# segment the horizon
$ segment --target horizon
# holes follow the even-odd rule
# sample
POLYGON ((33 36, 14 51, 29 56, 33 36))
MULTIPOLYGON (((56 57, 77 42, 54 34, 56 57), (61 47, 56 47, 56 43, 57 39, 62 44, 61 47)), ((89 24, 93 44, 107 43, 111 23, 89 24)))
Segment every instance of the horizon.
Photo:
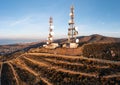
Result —
MULTIPOLYGON (((38 37, 34 38, 27 38, 23 37, 25 38, 0 38, 0 40, 41 40, 39 41, 43 40, 41 41, 45 40, 44 41, 48 39, 46 38, 42 38, 38 37)), ((89 35, 85 34, 87 35, 79 35, 76 37, 84 37, 82 36, 86 37, 87 36, 98 35, 106 37, 116 38, 120 38, 120 37, 112 36, 99 34, 89 34, 91 35, 87 34, 89 35)), ((67 35, 64 37, 53 37, 54 40, 59 39, 68 38, 67 35)))
MULTIPOLYGON (((41 38, 37 39, 39 38, 33 39, 11 39, 7 38, 9 39, 5 38, 7 39, 0 39, 0 45, 5 45, 18 44, 24 44, 29 43, 42 42, 46 42, 48 40, 44 39, 39 39, 41 38)), ((94 34, 90 35, 87 35, 85 36, 84 37, 88 36, 97 35, 107 37, 115 38, 119 38, 120 39, 119 37, 116 37, 106 36, 98 34, 94 34)), ((54 42, 54 40, 63 39, 67 39, 67 37, 62 37, 64 38, 57 38, 53 40, 54 42)), ((83 37, 83 36, 77 36, 78 37, 83 37)))
POLYGON ((118 0, 91 0, 93 1, 87 0, 68 0, 70 1, 62 0, 58 1, 54 0, 49 1, 47 0, 25 0, 27 1, 22 0, 18 1, 12 0, 11 1, 7 0, 1 0, 0 3, 0 11, 1 9, 0 18, 1 18, 0 23, 0 39, 43 39, 47 39, 48 35, 49 23, 49 17, 51 16, 53 17, 54 33, 55 31, 54 39, 65 38, 67 38, 68 28, 69 27, 68 22, 70 18, 69 14, 71 5, 74 5, 75 13, 75 26, 78 26, 78 30, 79 34, 78 36, 86 36, 94 34, 99 34, 104 36, 115 37, 120 38, 120 3, 119 5, 120 1, 118 0), (64 2, 66 4, 63 6, 64 2))

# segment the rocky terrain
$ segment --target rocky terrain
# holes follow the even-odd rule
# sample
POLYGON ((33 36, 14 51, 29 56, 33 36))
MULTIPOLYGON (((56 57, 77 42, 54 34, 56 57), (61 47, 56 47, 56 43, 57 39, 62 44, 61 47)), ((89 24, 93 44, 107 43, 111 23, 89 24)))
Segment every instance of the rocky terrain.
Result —
MULTIPOLYGON (((119 52, 120 46, 120 40, 119 38, 115 38, 107 37, 99 35, 90 35, 92 36, 88 36, 78 37, 80 41, 79 46, 78 48, 74 49, 62 48, 60 47, 53 50, 43 48, 42 46, 45 42, 35 44, 31 46, 26 47, 23 49, 17 52, 12 53, 8 55, 1 56, 0 60, 1 59, 5 58, 4 61, 0 61, 0 66, 1 74, 0 72, 1 78, 0 76, 1 81, 1 85, 119 85, 120 83, 120 50, 119 52), (90 55, 93 54, 95 55, 90 55)), ((61 39, 54 41, 61 44, 66 42, 66 39, 61 39)))

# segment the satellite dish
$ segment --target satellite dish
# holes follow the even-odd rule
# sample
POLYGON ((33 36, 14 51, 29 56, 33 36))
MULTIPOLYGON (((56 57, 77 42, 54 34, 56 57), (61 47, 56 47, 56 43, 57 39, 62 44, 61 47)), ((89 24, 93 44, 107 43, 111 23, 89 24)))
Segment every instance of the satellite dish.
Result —
POLYGON ((51 37, 50 40, 53 40, 51 37))
POLYGON ((78 27, 75 27, 75 30, 78 31, 78 27))
POLYGON ((68 15, 72 16, 74 14, 71 13, 68 15))
POLYGON ((72 23, 71 19, 70 21, 69 19, 69 23, 72 23))
POLYGON ((76 43, 79 43, 79 39, 76 39, 76 43))
POLYGON ((51 26, 51 29, 54 29, 54 26, 51 26))
POLYGON ((49 42, 45 42, 48 44, 49 44, 49 42))
POLYGON ((54 32, 50 32, 51 35, 54 35, 54 32))

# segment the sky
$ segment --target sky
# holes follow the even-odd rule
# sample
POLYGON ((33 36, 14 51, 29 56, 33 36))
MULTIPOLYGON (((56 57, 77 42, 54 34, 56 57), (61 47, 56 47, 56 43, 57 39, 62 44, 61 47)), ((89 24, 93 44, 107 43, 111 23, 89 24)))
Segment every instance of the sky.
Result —
POLYGON ((69 27, 68 22, 70 18, 69 14, 71 5, 74 5, 75 11, 74 9, 75 15, 75 26, 79 27, 78 28, 79 34, 78 36, 85 36, 94 34, 98 34, 106 36, 117 37, 119 37, 120 39, 120 0, 0 0, 0 39, 46 39, 48 35, 49 24, 49 20, 50 16, 53 17, 54 31, 54 38, 60 38, 67 37, 68 27, 69 27))

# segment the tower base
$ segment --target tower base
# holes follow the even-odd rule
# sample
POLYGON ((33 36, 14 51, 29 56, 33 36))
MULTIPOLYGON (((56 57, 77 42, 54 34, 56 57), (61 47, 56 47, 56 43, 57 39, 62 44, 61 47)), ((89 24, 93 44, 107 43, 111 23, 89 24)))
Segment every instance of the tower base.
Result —
POLYGON ((59 45, 58 43, 52 43, 50 44, 46 44, 42 46, 45 48, 50 49, 54 49, 60 46, 59 45))
POLYGON ((69 48, 77 48, 78 46, 78 44, 76 43, 66 43, 65 45, 64 43, 62 47, 69 48))

